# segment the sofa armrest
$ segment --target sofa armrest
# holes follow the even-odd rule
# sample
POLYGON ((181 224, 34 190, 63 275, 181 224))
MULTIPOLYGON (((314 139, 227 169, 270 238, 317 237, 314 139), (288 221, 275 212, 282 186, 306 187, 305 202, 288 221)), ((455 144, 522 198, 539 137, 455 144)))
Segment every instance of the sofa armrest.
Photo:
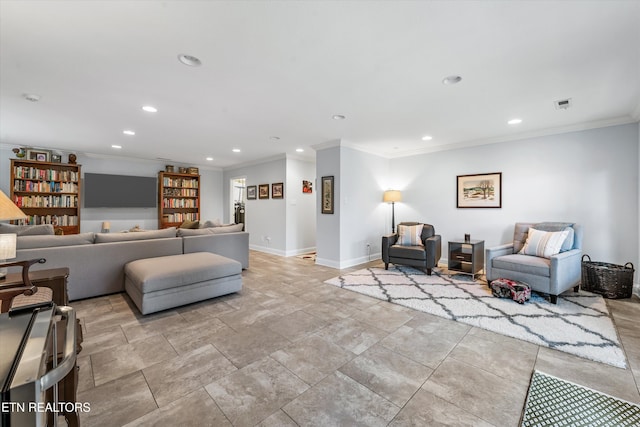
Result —
POLYGON ((551 292, 557 295, 563 292, 569 288, 578 285, 581 280, 582 262, 582 252, 579 248, 557 254, 550 257, 550 284, 551 292), (563 289, 559 288, 562 284, 563 289))
POLYGON ((398 234, 391 234, 389 235, 384 235, 382 238, 382 258, 385 263, 389 263, 389 249, 392 245, 396 243, 398 238, 398 234))
POLYGON ((513 254, 513 243, 505 244, 485 249, 485 267, 484 265, 486 279, 488 283, 489 282, 497 278, 493 277, 492 270, 492 260, 497 257, 507 255, 513 254))
POLYGON ((434 235, 424 240, 425 249, 426 253, 426 267, 429 268, 437 267, 437 265, 441 257, 441 235, 434 235))

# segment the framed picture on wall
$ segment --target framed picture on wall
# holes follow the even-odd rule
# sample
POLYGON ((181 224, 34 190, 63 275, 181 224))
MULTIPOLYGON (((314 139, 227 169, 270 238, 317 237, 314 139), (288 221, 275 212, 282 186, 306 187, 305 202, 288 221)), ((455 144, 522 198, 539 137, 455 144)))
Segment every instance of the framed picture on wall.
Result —
POLYGON ((313 192, 312 187, 312 183, 311 181, 303 180, 302 183, 302 192, 305 193, 311 194, 313 192))
POLYGON ((326 176, 321 179, 322 202, 321 200, 321 214, 334 214, 334 176, 326 176))
POLYGON ((487 174, 464 175, 457 176, 457 208, 501 208, 502 197, 501 188, 501 173, 485 173, 487 174))
POLYGON ((269 184, 262 184, 258 186, 258 195, 259 199, 269 199, 269 184))
POLYGON ((28 161, 29 160, 31 160, 43 162, 49 162, 50 160, 51 153, 49 150, 27 149, 26 153, 28 161))
POLYGON ((255 200, 257 197, 257 186, 255 185, 250 185, 252 186, 247 186, 247 199, 250 200, 255 200))
POLYGON ((283 198, 283 183, 273 183, 271 186, 271 197, 274 199, 279 199, 283 198))

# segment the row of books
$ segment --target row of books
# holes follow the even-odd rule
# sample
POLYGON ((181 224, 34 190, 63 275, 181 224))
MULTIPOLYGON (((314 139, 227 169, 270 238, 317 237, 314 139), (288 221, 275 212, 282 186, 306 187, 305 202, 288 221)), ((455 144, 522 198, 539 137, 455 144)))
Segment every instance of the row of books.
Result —
POLYGON ((71 182, 47 181, 38 181, 22 180, 16 179, 14 182, 14 191, 21 192, 53 192, 76 193, 78 192, 78 184, 71 182))
POLYGON ((176 188, 164 188, 163 194, 164 196, 175 197, 197 197, 198 195, 198 190, 196 189, 190 189, 182 188, 184 189, 176 188))
POLYGON ((198 199, 168 198, 163 198, 163 208, 198 208, 198 199))
POLYGON ((198 213, 175 213, 173 214, 167 214, 163 215, 163 220, 166 222, 176 223, 179 222, 183 222, 186 220, 194 221, 199 220, 199 216, 198 213))
POLYGON ((78 226, 79 221, 77 216, 69 215, 30 215, 24 220, 24 224, 32 225, 51 224, 55 226, 78 226))
POLYGON ((70 195, 64 196, 55 196, 51 195, 47 196, 22 196, 14 195, 14 202, 17 206, 26 208, 30 207, 39 208, 75 208, 78 204, 78 197, 70 195))
POLYGON ((80 177, 77 171, 68 170, 46 169, 42 169, 33 167, 21 166, 14 166, 14 177, 21 179, 27 179, 55 181, 73 181, 78 182, 80 177))
POLYGON ((181 187, 194 188, 198 188, 199 181, 196 179, 179 178, 163 177, 163 186, 168 187, 181 187))

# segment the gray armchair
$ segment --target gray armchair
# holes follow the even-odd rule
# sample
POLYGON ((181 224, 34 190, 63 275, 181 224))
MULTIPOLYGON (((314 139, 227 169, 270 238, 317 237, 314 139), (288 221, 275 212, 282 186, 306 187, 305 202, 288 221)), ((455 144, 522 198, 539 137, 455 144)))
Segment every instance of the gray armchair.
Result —
MULTIPOLYGON (((389 263, 407 265, 424 269, 430 276, 432 272, 432 268, 436 267, 441 255, 441 236, 436 234, 433 226, 429 224, 423 224, 421 239, 424 246, 405 246, 397 245, 398 233, 382 236, 382 258, 385 265, 385 269, 388 269, 389 263)), ((410 226, 421 224, 417 222, 402 222, 397 225, 405 225, 410 226)))
POLYGON ((545 223, 515 223, 513 242, 493 248, 486 249, 486 273, 487 283, 500 277, 525 282, 535 291, 548 294, 552 303, 556 304, 558 295, 571 288, 578 292, 581 279, 582 229, 580 225, 569 223, 549 222, 545 223), (552 255, 549 259, 535 256, 519 254, 527 239, 528 231, 530 227, 545 231, 561 231, 568 227, 571 229, 563 245, 560 254, 552 255))

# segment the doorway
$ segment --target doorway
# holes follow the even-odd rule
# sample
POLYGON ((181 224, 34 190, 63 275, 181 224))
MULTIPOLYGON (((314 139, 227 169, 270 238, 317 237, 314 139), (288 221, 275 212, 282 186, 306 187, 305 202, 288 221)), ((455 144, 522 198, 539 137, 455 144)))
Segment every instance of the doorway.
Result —
POLYGON ((231 221, 237 224, 241 223, 245 224, 243 231, 246 227, 245 219, 246 193, 246 177, 237 177, 230 180, 230 217, 231 221))

